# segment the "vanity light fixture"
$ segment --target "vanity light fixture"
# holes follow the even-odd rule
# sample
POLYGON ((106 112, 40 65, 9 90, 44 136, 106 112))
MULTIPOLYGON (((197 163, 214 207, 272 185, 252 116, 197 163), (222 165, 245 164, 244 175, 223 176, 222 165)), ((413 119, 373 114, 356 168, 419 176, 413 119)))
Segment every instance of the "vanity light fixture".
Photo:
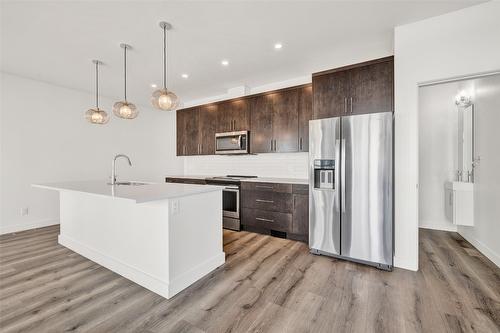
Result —
POLYGON ((464 107, 465 108, 471 105, 472 105, 472 100, 471 96, 464 91, 461 91, 460 93, 456 95, 455 100, 455 104, 460 107, 464 107))
POLYGON ((103 110, 99 108, 99 92, 98 87, 99 89, 99 66, 103 63, 98 60, 91 60, 95 65, 95 82, 96 100, 96 104, 95 108, 90 109, 86 111, 85 116, 86 120, 93 124, 105 124, 109 121, 109 117, 107 113, 103 110))
POLYGON ((171 29, 172 27, 170 23, 162 21, 159 25, 163 31, 163 88, 157 90, 153 92, 151 100, 153 107, 160 110, 169 111, 174 111, 178 107, 179 103, 179 98, 172 92, 167 89, 167 31, 171 29))
POLYGON ((127 101, 127 50, 132 48, 127 44, 121 43, 120 46, 124 51, 124 100, 115 103, 113 107, 113 113, 118 117, 125 119, 132 119, 136 118, 139 112, 134 104, 127 101))

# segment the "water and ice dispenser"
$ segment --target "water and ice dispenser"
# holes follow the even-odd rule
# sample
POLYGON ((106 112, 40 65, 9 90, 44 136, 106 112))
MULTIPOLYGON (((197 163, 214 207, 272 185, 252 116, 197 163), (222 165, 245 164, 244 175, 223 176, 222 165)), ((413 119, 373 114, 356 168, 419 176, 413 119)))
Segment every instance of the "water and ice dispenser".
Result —
POLYGON ((314 162, 314 188, 319 189, 335 189, 335 160, 329 159, 315 159, 314 162))

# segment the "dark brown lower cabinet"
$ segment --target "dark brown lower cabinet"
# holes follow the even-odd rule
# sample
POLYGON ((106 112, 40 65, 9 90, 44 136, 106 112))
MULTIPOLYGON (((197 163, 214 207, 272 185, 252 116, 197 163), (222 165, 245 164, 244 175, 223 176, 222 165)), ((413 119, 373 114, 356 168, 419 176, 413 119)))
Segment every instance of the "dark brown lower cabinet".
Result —
POLYGON ((241 219, 242 229, 257 232, 274 235, 291 239, 308 242, 308 185, 296 184, 267 183, 249 182, 242 182, 241 191, 241 219))

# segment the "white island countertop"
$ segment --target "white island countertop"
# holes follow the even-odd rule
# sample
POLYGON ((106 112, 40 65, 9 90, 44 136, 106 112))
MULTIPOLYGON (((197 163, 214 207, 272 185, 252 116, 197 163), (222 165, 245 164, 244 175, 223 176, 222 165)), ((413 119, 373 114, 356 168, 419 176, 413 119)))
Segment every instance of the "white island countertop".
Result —
POLYGON ((92 194, 131 200, 140 203, 176 198, 216 191, 220 191, 224 188, 222 186, 208 185, 179 184, 177 183, 148 183, 144 185, 109 185, 105 180, 95 180, 93 181, 76 181, 35 184, 31 185, 34 187, 53 190, 66 191, 73 191, 92 194))

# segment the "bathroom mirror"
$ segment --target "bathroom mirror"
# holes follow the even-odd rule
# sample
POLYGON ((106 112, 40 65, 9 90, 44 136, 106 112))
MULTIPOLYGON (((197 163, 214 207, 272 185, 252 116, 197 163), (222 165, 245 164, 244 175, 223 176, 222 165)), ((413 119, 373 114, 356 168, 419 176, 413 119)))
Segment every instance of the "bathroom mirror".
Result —
POLYGON ((457 181, 473 182, 474 178, 474 104, 471 104, 465 107, 459 106, 458 109, 458 161, 458 170, 457 181))

